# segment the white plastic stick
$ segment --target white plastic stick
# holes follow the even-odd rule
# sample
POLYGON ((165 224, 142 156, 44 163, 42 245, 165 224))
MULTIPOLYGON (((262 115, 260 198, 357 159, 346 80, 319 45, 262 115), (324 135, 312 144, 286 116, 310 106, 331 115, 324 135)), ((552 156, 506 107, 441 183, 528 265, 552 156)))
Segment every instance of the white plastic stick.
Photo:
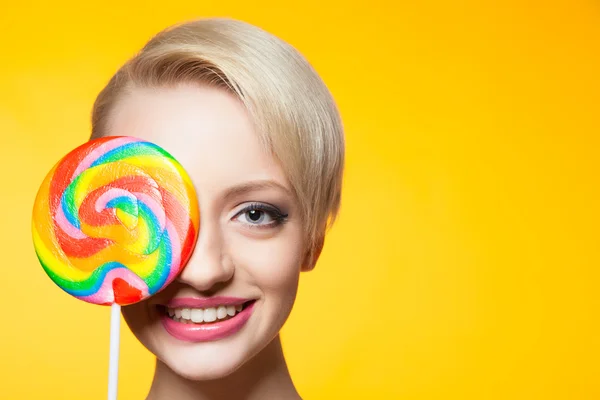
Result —
POLYGON ((110 336, 109 368, 108 387, 108 400, 117 400, 118 376, 119 352, 120 342, 120 305, 116 304, 112 304, 111 309, 110 336))

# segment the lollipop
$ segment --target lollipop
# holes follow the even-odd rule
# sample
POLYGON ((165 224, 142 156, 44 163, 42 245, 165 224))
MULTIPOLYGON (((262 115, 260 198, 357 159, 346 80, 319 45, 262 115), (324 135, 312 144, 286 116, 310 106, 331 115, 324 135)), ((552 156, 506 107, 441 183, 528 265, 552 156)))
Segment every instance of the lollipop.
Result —
MULTIPOLYGON (((119 306, 138 302, 156 293, 173 281, 189 259, 195 245, 199 227, 199 213, 194 188, 189 177, 180 164, 169 154, 157 145, 131 137, 107 137, 91 141, 75 149, 58 162, 43 181, 35 201, 32 226, 34 247, 39 260, 49 277, 64 291, 86 302, 113 306, 111 325, 111 365, 113 360, 113 342, 118 343, 119 306), (115 325, 117 337, 113 338, 115 325)), ((116 376, 114 392, 116 398, 116 376)))

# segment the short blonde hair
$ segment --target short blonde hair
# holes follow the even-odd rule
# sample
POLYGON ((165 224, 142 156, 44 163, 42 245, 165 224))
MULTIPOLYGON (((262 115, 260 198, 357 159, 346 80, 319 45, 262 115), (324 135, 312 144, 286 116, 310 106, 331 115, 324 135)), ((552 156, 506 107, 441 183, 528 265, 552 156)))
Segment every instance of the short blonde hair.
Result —
POLYGON ((338 213, 340 205, 344 155, 344 141, 342 125, 337 108, 329 91, 316 72, 302 55, 290 45, 261 29, 247 23, 229 19, 213 18, 193 21, 174 26, 159 33, 148 42, 139 53, 121 67, 97 97, 92 114, 92 139, 109 133, 111 112, 126 93, 138 87, 165 87, 191 82, 222 87, 239 97, 247 109, 262 143, 280 163, 298 199, 311 255, 338 213))

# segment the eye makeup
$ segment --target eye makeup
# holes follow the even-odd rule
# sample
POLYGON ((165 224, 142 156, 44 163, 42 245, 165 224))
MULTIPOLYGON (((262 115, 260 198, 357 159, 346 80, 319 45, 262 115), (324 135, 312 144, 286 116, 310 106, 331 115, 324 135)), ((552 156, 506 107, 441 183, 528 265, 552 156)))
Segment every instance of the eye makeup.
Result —
POLYGON ((237 220, 251 228, 264 229, 273 228, 281 225, 286 222, 289 214, 285 214, 275 206, 265 203, 253 202, 236 213, 232 220, 237 220))

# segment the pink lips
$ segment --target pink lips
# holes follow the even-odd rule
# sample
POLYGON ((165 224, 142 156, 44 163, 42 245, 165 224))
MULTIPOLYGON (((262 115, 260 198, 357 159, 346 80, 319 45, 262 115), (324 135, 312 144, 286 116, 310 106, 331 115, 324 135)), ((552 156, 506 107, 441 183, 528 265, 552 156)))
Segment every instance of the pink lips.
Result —
MULTIPOLYGON (((192 342, 202 342, 218 340, 232 335, 239 331, 246 323, 252 314, 255 302, 254 301, 233 317, 223 321, 217 321, 210 323, 203 323, 199 324, 178 322, 163 314, 161 317, 161 321, 166 331, 175 338, 183 341, 192 342)), ((240 305, 249 301, 249 299, 226 297, 203 298, 202 299, 192 298, 175 298, 166 305, 171 308, 206 308, 215 307, 221 305, 240 305)))

